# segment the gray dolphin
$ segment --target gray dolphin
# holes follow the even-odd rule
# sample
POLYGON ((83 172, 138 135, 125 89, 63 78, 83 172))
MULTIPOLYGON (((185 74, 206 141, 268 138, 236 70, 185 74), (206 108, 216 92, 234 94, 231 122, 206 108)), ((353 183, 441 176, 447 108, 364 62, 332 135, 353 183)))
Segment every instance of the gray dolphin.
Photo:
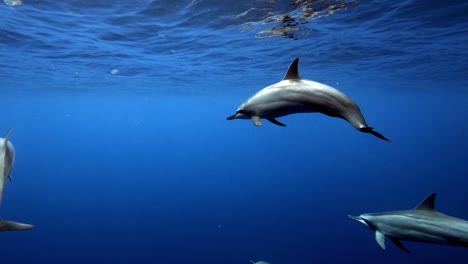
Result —
POLYGON ((289 67, 287 72, 282 81, 266 87, 256 93, 240 105, 235 114, 227 117, 227 120, 238 119, 251 119, 255 126, 262 126, 261 118, 264 118, 276 125, 284 126, 286 125, 280 122, 275 118, 296 113, 308 113, 319 112, 332 117, 338 117, 344 119, 360 131, 365 133, 369 133, 383 140, 391 141, 368 126, 357 104, 348 96, 336 89, 327 85, 317 82, 301 78, 298 73, 298 58, 296 58, 289 67))
MULTIPOLYGON (((8 179, 9 179, 12 168, 14 163, 15 151, 13 145, 9 140, 9 137, 11 133, 11 128, 5 137, 6 138, 0 138, 0 206, 2 202, 4 190, 8 179)), ((21 223, 0 219, 0 231, 15 230, 20 230, 29 229, 33 228, 33 225, 21 223)))
POLYGON ((270 263, 262 261, 255 262, 255 261, 250 260, 250 262, 249 260, 250 264, 270 264, 270 263))
POLYGON ((349 218, 357 221, 363 224, 375 232, 375 239, 380 246, 385 250, 385 237, 388 237, 396 245, 404 251, 409 252, 400 241, 401 240, 458 246, 468 247, 468 221, 442 214, 434 208, 436 194, 432 193, 426 198, 415 208, 411 210, 398 211, 378 213, 370 213, 357 216, 348 215, 349 218))

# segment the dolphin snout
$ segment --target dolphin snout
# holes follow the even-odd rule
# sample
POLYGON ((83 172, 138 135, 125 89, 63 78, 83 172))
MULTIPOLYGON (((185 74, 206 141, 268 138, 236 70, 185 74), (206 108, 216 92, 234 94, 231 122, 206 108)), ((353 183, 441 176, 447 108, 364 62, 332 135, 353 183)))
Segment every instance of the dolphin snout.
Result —
POLYGON ((359 216, 347 215, 347 217, 353 220, 360 221, 363 219, 359 216))
POLYGON ((236 119, 239 113, 236 113, 232 115, 227 117, 227 120, 231 120, 236 119))
POLYGON ((367 227, 374 230, 376 228, 373 228, 369 222, 364 218, 362 216, 358 216, 348 215, 348 219, 349 218, 353 220, 357 221, 363 224, 367 227))

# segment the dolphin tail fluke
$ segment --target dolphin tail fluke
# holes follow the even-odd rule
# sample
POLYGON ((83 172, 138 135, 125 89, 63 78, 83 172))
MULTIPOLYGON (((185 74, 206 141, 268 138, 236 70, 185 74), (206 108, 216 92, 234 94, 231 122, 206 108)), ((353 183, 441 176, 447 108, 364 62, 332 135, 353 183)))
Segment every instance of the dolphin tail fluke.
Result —
POLYGON ((374 131, 372 127, 362 127, 364 128, 360 128, 360 131, 365 133, 369 133, 383 140, 391 142, 393 142, 387 138, 380 133, 376 131, 374 131))
POLYGON ((383 140, 387 141, 391 142, 393 142, 378 132, 374 131, 372 131, 368 132, 375 136, 383 140))
POLYGON ((0 231, 10 231, 23 230, 32 229, 33 227, 33 225, 22 223, 4 220, 2 219, 0 219, 0 231))

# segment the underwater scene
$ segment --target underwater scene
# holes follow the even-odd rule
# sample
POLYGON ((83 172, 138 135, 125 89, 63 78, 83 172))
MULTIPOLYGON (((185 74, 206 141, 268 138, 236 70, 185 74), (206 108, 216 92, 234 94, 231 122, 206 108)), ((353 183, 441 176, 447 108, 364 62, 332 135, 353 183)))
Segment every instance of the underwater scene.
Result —
POLYGON ((464 263, 468 257, 468 1, 404 0, 400 1, 332 0, 301 1, 297 0, 0 0, 0 95, 3 114, 0 124, 0 263, 5 264, 28 263, 145 263, 168 264, 190 263, 261 264, 354 263, 464 263))

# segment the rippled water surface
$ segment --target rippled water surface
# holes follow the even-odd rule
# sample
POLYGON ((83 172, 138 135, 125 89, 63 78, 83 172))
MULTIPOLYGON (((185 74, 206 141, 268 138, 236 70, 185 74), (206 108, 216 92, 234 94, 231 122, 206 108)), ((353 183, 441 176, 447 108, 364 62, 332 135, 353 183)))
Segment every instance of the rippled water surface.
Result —
POLYGON ((195 92, 228 89, 238 78, 221 87, 220 80, 236 75, 251 79, 258 75, 279 78, 277 74, 283 72, 293 57, 302 58, 302 67, 310 69, 316 79, 330 79, 331 75, 347 78, 372 79, 465 79, 468 74, 467 58, 468 34, 468 23, 465 15, 468 11, 468 4, 464 1, 262 1, 179 1, 137 1, 61 1, 25 1, 22 5, 1 7, 0 44, 1 59, 0 66, 2 79, 10 84, 24 88, 30 87, 30 83, 48 83, 48 87, 38 87, 38 89, 83 89, 91 87, 101 90, 121 89, 125 86, 137 86, 141 89, 195 92), (204 79, 211 79, 217 84, 210 87, 200 85, 204 79))

